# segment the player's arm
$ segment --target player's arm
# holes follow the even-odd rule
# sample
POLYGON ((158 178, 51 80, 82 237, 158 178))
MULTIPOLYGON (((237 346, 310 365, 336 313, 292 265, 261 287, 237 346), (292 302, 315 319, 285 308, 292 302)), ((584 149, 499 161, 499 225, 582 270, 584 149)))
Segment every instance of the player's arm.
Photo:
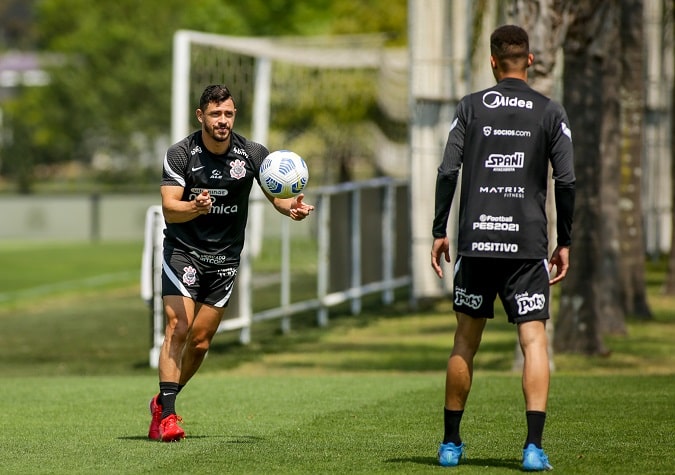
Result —
POLYGON ((161 190, 162 206, 164 217, 167 223, 181 223, 189 221, 201 215, 206 214, 211 210, 212 205, 212 201, 207 190, 205 190, 193 200, 189 201, 183 201, 182 199, 184 188, 179 186, 162 185, 161 190))
POLYGON ((266 193, 264 193, 267 198, 279 213, 289 217, 293 220, 298 221, 305 219, 314 209, 314 206, 303 202, 304 194, 300 194, 296 197, 283 199, 271 196, 266 193))
POLYGON ((447 237, 447 223, 452 203, 458 180, 463 155, 465 126, 464 101, 461 101, 458 107, 456 116, 451 125, 442 161, 437 171, 435 194, 434 218, 432 226, 432 234, 434 239, 431 252, 431 265, 437 275, 442 278, 441 258, 443 257, 446 262, 450 263, 449 246, 449 241, 447 237))
POLYGON ((569 250, 572 239, 572 229, 575 201, 575 188, 574 155, 572 140, 572 134, 567 116, 563 108, 555 103, 557 110, 554 115, 552 136, 551 159, 553 170, 555 203, 557 222, 557 246, 549 260, 549 272, 556 270, 555 276, 549 281, 552 286, 565 278, 569 267, 569 250))
POLYGON ((432 267, 439 278, 443 278, 443 272, 441 266, 441 256, 447 263, 451 263, 449 252, 449 242, 446 229, 449 214, 458 179, 458 171, 445 175, 439 170, 437 177, 435 195, 435 215, 432 228, 432 234, 434 238, 431 254, 431 263, 432 267))

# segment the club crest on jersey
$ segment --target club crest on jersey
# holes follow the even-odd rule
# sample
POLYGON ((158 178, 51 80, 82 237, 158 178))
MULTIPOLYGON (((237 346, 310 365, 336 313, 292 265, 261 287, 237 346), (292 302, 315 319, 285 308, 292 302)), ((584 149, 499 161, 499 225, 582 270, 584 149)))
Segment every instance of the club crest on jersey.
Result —
POLYGON ((231 167, 230 174, 232 178, 236 179, 240 179, 246 177, 246 172, 245 161, 237 159, 231 163, 231 167))
POLYGON ((196 269, 191 266, 187 266, 183 268, 184 273, 182 279, 183 283, 187 285, 194 285, 196 281, 196 269))

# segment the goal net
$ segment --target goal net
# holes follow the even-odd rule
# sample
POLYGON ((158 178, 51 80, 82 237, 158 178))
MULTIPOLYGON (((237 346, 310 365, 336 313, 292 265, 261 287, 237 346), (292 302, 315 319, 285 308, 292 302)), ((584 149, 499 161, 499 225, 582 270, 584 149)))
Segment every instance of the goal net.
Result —
POLYGON ((277 38, 235 37, 181 30, 174 35, 174 57, 172 111, 172 140, 177 141, 199 126, 194 117, 194 110, 205 85, 217 83, 225 84, 232 91, 238 109, 235 130, 267 146, 271 151, 283 148, 293 150, 304 158, 312 172, 310 179, 312 186, 324 185, 382 175, 404 177, 408 174, 406 139, 408 108, 406 51, 384 48, 384 38, 380 35, 369 35, 310 38, 277 38))

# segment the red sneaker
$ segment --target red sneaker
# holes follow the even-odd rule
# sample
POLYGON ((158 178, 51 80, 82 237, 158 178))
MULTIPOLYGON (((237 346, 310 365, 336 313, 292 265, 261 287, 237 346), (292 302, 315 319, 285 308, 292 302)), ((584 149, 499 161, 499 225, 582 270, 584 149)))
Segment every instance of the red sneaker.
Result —
POLYGON ((185 438, 185 431, 177 424, 182 421, 182 417, 172 414, 163 419, 162 420, 159 427, 160 440, 164 442, 169 442, 178 441, 185 438))
POLYGON ((162 405, 158 403, 159 393, 150 400, 149 407, 150 412, 152 417, 148 433, 148 438, 152 440, 160 440, 160 427, 162 411, 163 410, 162 405))

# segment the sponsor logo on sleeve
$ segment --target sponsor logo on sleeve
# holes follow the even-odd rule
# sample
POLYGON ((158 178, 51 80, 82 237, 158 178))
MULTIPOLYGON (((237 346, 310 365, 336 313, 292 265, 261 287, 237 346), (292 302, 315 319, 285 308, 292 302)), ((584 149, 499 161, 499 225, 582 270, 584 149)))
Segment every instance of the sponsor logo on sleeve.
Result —
POLYGON ((232 152, 238 155, 239 155, 243 156, 247 158, 249 157, 247 153, 244 149, 240 147, 235 146, 232 148, 232 152))

